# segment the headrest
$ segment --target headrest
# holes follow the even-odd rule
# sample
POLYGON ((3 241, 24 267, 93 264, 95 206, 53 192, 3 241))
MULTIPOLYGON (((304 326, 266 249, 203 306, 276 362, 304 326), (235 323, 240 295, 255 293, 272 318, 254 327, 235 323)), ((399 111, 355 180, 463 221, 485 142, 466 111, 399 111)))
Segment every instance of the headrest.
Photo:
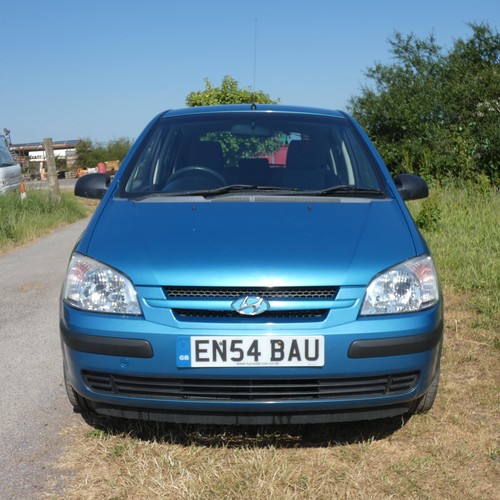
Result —
POLYGON ((311 141, 295 140, 290 142, 288 149, 286 165, 288 169, 314 169, 322 167, 321 160, 321 156, 315 143, 311 141))
POLYGON ((215 169, 219 169, 223 167, 223 156, 222 147, 220 143, 216 141, 199 141, 193 144, 190 149, 188 155, 188 165, 199 165, 215 169))

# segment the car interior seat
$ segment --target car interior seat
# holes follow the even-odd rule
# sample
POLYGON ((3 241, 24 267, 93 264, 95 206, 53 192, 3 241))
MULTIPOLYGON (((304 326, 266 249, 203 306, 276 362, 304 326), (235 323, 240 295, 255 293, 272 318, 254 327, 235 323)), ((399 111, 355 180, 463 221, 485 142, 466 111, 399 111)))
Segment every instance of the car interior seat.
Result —
POLYGON ((286 167, 282 174, 282 185, 285 187, 295 187, 303 189, 310 189, 315 190, 324 189, 327 185, 328 178, 327 174, 326 161, 322 157, 321 151, 317 144, 313 141, 301 140, 294 140, 290 142, 287 155, 286 167))

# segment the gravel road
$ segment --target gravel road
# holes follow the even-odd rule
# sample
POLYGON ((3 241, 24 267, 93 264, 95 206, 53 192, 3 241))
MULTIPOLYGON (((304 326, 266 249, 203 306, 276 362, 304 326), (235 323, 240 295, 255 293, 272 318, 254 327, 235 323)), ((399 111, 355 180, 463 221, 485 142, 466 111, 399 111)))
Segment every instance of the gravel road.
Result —
POLYGON ((38 498, 46 489, 46 483, 59 476, 52 466, 61 454, 66 444, 60 432, 65 426, 81 421, 81 417, 73 412, 67 400, 62 382, 62 361, 58 325, 58 297, 71 249, 88 221, 84 220, 56 231, 40 240, 0 256, 0 496, 1 500, 38 498))

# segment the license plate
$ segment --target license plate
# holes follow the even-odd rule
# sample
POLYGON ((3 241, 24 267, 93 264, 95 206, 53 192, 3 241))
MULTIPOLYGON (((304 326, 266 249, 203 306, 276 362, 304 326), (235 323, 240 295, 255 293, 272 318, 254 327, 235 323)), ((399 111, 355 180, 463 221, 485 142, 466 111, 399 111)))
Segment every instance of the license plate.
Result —
POLYGON ((181 336, 177 338, 176 354, 177 366, 189 368, 220 367, 315 367, 324 366, 324 336, 283 336, 263 335, 258 337, 252 336, 181 336))

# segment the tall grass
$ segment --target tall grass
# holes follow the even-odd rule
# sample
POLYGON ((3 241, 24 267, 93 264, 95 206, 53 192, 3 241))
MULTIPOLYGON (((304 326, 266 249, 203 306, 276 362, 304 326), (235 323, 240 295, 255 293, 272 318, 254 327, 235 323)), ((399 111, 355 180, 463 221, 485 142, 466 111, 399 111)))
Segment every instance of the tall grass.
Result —
POLYGON ((56 201, 48 192, 40 190, 28 191, 26 199, 22 200, 18 193, 10 193, 0 197, 0 252, 34 239, 57 227, 74 222, 88 215, 89 211, 72 193, 62 192, 60 202, 56 201))
POLYGON ((472 308, 478 313, 477 325, 500 331, 500 194, 495 190, 488 187, 466 184, 461 186, 433 187, 429 198, 421 201, 408 203, 410 210, 430 247, 435 259, 441 283, 444 288, 464 292, 467 300, 463 308, 472 308))

